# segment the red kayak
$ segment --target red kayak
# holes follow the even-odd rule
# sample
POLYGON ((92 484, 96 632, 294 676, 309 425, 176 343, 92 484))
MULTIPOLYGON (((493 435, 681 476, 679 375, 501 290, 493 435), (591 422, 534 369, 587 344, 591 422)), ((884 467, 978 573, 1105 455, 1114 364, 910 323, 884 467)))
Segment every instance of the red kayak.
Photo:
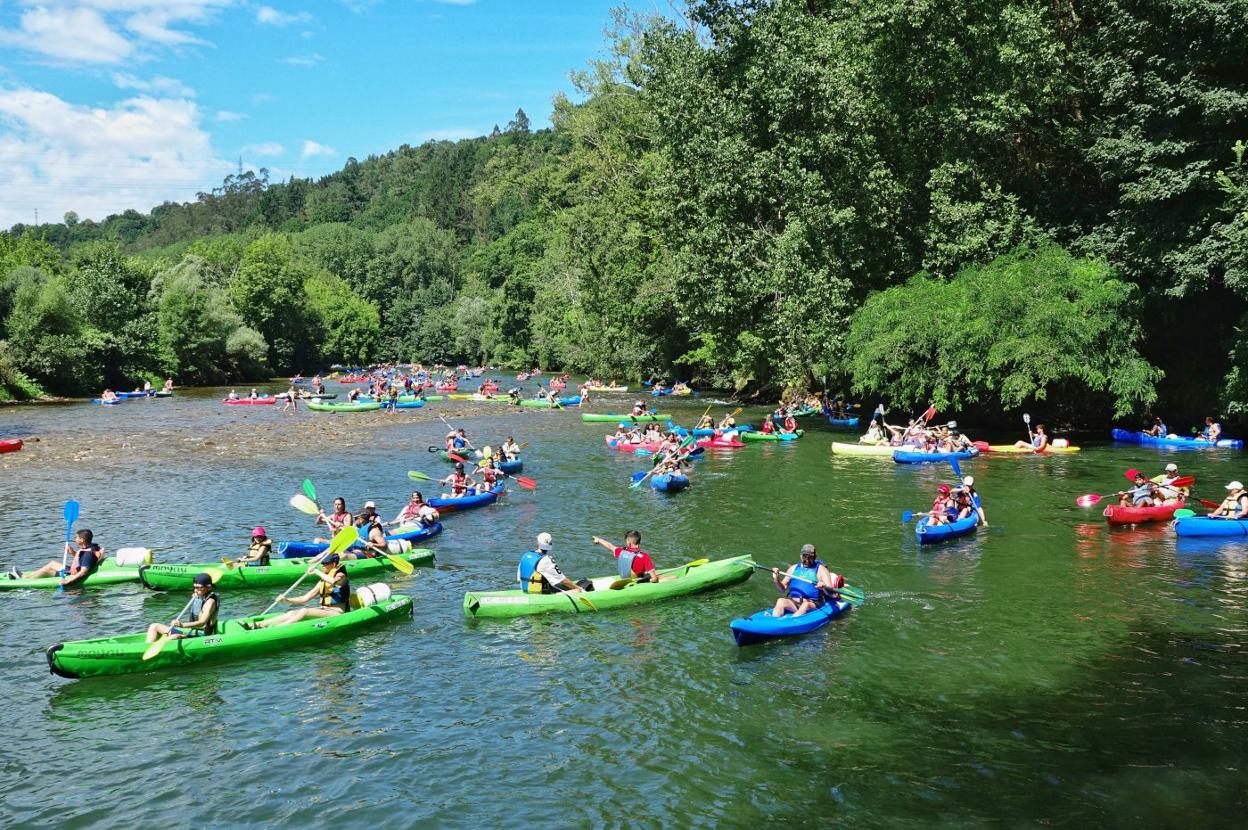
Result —
POLYGON ((452 393, 457 391, 457 385, 436 385, 436 391, 442 393, 452 393))
POLYGON ((746 443, 736 439, 728 439, 718 436, 699 439, 696 445, 700 447, 721 448, 741 448, 747 446, 746 443))
POLYGON ((634 453, 638 450, 644 450, 648 452, 653 453, 662 448, 662 442, 638 443, 630 443, 617 439, 615 436, 609 435, 603 437, 610 449, 622 452, 634 453))
POLYGON ((276 399, 272 397, 262 397, 255 399, 246 398, 232 399, 225 399, 221 402, 226 405, 273 405, 276 399))
POLYGON ((1134 524, 1152 522, 1167 522, 1172 520, 1175 511, 1184 507, 1182 501, 1172 504, 1148 507, 1139 507, 1116 505, 1107 506, 1102 513, 1109 524, 1114 525, 1134 524))
POLYGON ((23 441, 20 439, 6 439, 4 440, 0 440, 0 454, 5 453, 14 452, 22 449, 23 445, 23 441))

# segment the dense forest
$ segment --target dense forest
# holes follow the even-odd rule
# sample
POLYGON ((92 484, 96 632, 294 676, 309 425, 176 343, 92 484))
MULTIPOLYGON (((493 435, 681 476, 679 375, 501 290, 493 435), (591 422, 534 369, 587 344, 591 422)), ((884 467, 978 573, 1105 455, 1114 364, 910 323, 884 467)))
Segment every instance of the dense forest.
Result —
POLYGON ((172 373, 182 383, 218 382, 380 360, 464 361, 561 368, 619 378, 659 375, 745 390, 825 386, 903 405, 933 401, 944 410, 1002 414, 1030 406, 1070 422, 1101 424, 1111 417, 1163 412, 1171 420, 1248 412, 1248 336, 1248 171, 1243 158, 1248 131, 1248 0, 947 0, 696 0, 680 19, 616 14, 606 57, 575 76, 577 99, 555 96, 551 129, 533 132, 523 112, 486 138, 401 147, 319 179, 270 182, 265 171, 240 173, 197 200, 91 221, 13 228, 0 238, 0 380, 13 394, 34 388, 73 394, 172 373))

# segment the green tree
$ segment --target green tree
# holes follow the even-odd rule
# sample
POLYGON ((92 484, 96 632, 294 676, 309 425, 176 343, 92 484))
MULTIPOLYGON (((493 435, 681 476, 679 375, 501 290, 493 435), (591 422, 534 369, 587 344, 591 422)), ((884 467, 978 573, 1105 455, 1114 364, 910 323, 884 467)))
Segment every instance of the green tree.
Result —
POLYGON ((342 363, 348 365, 367 365, 376 357, 381 338, 380 316, 375 305, 355 295, 346 280, 324 270, 317 270, 306 278, 305 285, 312 328, 317 334, 320 356, 323 363, 342 363))
POLYGON ((312 348, 307 339, 303 305, 305 296, 304 287, 307 271, 292 261, 292 248, 286 237, 275 234, 266 234, 247 246, 237 274, 228 287, 229 298, 248 325, 260 334, 267 346, 267 362, 274 371, 285 373, 300 367, 311 356, 312 348))

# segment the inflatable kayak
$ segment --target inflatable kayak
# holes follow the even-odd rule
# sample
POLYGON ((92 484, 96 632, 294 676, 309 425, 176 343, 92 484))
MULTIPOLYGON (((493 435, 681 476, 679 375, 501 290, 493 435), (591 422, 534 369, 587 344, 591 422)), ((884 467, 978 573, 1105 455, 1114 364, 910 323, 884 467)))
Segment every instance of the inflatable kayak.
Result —
POLYGON ((451 457, 452 453, 462 458, 471 463, 475 463, 472 450, 466 448, 453 451, 440 450, 436 453, 440 459, 449 463, 458 463, 455 459, 451 457))
MULTIPOLYGON (((718 430, 714 428, 696 428, 692 430, 679 426, 668 420, 667 423, 668 431, 674 432, 681 437, 685 437, 691 433, 696 437, 706 437, 714 435, 718 430)), ((733 428, 739 433, 744 433, 754 431, 754 427, 747 424, 745 425, 739 425, 733 428)), ((625 427, 629 424, 623 424, 625 427)))
POLYGON ((804 435, 804 430, 798 430, 793 434, 774 433, 767 433, 751 431, 738 433, 740 440, 744 442, 760 442, 765 441, 778 442, 789 442, 794 441, 800 438, 804 435))
POLYGON ((25 443, 20 439, 5 439, 0 441, 0 454, 14 452, 21 450, 25 443))
POLYGON ((773 616, 771 609, 765 609, 747 617, 733 620, 729 625, 738 646, 746 646, 784 637, 800 635, 819 629, 850 608, 850 603, 843 600, 835 600, 826 602, 816 609, 800 616, 788 614, 778 618, 773 616))
POLYGON ((919 545, 934 544, 968 535, 976 530, 978 523, 978 516, 973 512, 969 517, 941 525, 929 525, 929 516, 923 516, 916 525, 915 532, 919 545))
POLYGON ((671 418, 670 413, 662 413, 641 415, 592 413, 582 413, 581 418, 582 422, 636 423, 665 421, 671 418))
POLYGON ((1221 448, 1243 448, 1243 441, 1238 439, 1222 438, 1215 443, 1199 438, 1177 436, 1159 437, 1151 436, 1141 432, 1118 429, 1114 429, 1110 432, 1114 440, 1119 441, 1139 444, 1189 448, 1196 449, 1221 448))
POLYGON ((657 451, 662 448, 662 442, 637 443, 632 443, 615 438, 614 436, 609 435, 604 437, 608 447, 613 450, 620 452, 635 453, 642 450, 646 453, 652 453, 657 451))
POLYGON ((1194 516, 1175 520, 1174 528, 1177 535, 1181 537, 1209 537, 1248 536, 1248 520, 1242 520, 1211 518, 1207 516, 1194 516))
POLYGON ((276 398, 272 397, 263 397, 255 399, 246 398, 230 399, 225 399, 221 402, 226 405, 238 406, 243 405, 272 405, 276 402, 276 398))
POLYGON ((124 403, 126 399, 118 398, 116 399, 106 400, 99 398, 92 398, 91 403, 98 405, 115 405, 124 403))
POLYGON ((307 404, 308 409, 321 412, 358 412, 375 411, 381 409, 382 405, 376 401, 362 402, 313 402, 307 404))
POLYGON ((428 499, 428 503, 442 513, 478 508, 494 503, 505 490, 504 484, 500 482, 493 489, 483 492, 475 492, 468 495, 457 497, 441 497, 428 499))
MULTIPOLYGON (((145 587, 155 590, 192 590, 194 576, 208 568, 213 568, 223 573, 214 585, 218 589, 226 588, 235 589, 281 586, 289 586, 303 574, 314 560, 302 558, 274 559, 268 566, 246 566, 228 567, 221 562, 194 564, 156 564, 139 567, 139 578, 145 587)), ((391 566, 385 556, 367 559, 350 559, 341 561, 352 580, 382 578, 391 566)), ((426 549, 411 549, 397 554, 414 566, 433 566, 434 551, 426 549)))
POLYGON ((898 449, 894 449, 892 453, 893 460, 900 464, 917 464, 943 462, 951 460, 965 460, 979 455, 979 449, 954 452, 937 452, 931 453, 898 449))
MULTIPOLYGON (((404 541, 413 544, 426 540, 441 533, 443 528, 439 521, 427 527, 412 525, 401 526, 386 535, 387 543, 404 541)), ((278 556, 288 559, 312 557, 322 553, 329 547, 328 543, 306 542, 278 542, 277 549, 278 556)), ((362 543, 357 541, 351 548, 357 550, 364 547, 362 543)))
POLYGON ((529 593, 517 589, 491 592, 467 592, 463 604, 465 616, 472 618, 504 618, 553 612, 574 613, 610 610, 682 596, 747 580, 753 574, 753 563, 748 555, 709 562, 697 567, 683 566, 658 572, 668 578, 652 583, 633 583, 615 591, 609 587, 619 579, 618 574, 593 578, 593 591, 551 594, 529 593))
POLYGON ((834 455, 855 456, 874 456, 891 458, 896 448, 886 443, 878 444, 832 442, 831 447, 834 455))
POLYGON ((523 460, 518 458, 510 461, 501 461, 498 469, 507 474, 516 474, 522 472, 523 468, 523 460))
POLYGON ((509 403, 509 398, 506 394, 501 395, 495 394, 489 395, 478 393, 459 393, 447 395, 446 398, 450 400, 455 400, 481 402, 486 402, 509 403))
POLYGON ((407 596, 395 595, 376 603, 331 617, 311 618, 288 625, 247 631, 241 624, 278 616, 285 612, 223 621, 215 635, 169 640, 154 659, 143 661, 142 656, 149 646, 144 633, 60 643, 47 649, 46 655, 50 670, 55 674, 71 679, 97 676, 136 673, 246 657, 324 642, 337 644, 346 636, 373 625, 411 615, 413 601, 407 596))
POLYGON ((629 388, 627 385, 613 386, 597 386, 591 385, 586 388, 591 392, 627 392, 629 388))
POLYGON ((525 407, 555 409, 563 408, 565 406, 579 406, 580 402, 580 396, 573 397, 557 398, 554 404, 545 399, 524 399, 519 402, 520 406, 525 407))
POLYGON ((801 408, 789 410, 788 414, 794 417, 806 417, 821 413, 821 407, 801 407, 801 408))
POLYGON ((1103 514, 1109 524, 1114 525, 1136 524, 1151 522, 1166 522, 1172 520, 1175 511, 1185 506, 1181 501, 1173 504, 1147 507, 1126 506, 1115 504, 1111 504, 1104 509, 1103 514))
MULTIPOLYGON (((110 557, 102 562, 95 572, 76 587, 97 587, 139 581, 139 566, 122 566, 110 557)), ((52 577, 29 579, 9 579, 0 574, 0 591, 28 589, 56 589, 60 587, 60 577, 52 577)))
POLYGON ((664 474, 651 476, 650 481, 652 488, 657 491, 664 492, 677 492, 688 487, 690 483, 690 479, 686 476, 682 474, 664 474))
POLYGON ((1038 452, 1031 449, 1014 447, 1014 445, 987 445, 987 449, 982 451, 1003 454, 1033 455, 1046 455, 1070 453, 1076 453, 1081 451, 1081 447, 1068 445, 1062 446, 1055 446, 1050 444, 1043 450, 1038 452))
POLYGON ((859 417, 837 418, 831 416, 827 416, 828 423, 834 426, 841 427, 855 427, 859 425, 860 421, 859 417))
POLYGON ((743 441, 732 438, 728 438, 721 436, 717 437, 713 436, 696 440, 697 446, 711 448, 733 448, 733 449, 745 447, 746 445, 743 441))
POLYGON ((417 399, 409 401, 396 401, 392 404, 388 401, 382 404, 382 408, 409 409, 415 409, 424 408, 426 401, 417 399))

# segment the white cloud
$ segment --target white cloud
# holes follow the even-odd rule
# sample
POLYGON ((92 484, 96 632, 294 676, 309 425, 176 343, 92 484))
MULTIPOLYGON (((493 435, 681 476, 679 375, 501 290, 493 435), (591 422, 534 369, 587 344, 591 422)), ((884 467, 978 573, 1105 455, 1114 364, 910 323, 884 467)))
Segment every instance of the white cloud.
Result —
POLYGON ((311 21, 312 17, 309 13, 305 12, 290 14, 282 12, 270 6, 264 5, 257 10, 256 19, 259 24, 282 27, 298 23, 305 23, 311 21))
POLYGON ((20 0, 19 4, 26 7, 20 14, 18 29, 0 29, 0 44, 58 60, 73 63, 115 64, 140 57, 158 47, 174 47, 205 42, 183 28, 173 27, 207 23, 218 9, 229 4, 234 0, 20 0))
POLYGON ((258 92, 251 96, 250 101, 253 107, 258 107, 276 100, 276 98, 273 94, 266 92, 258 92))
POLYGON ((291 66, 310 67, 322 61, 324 57, 317 53, 293 56, 280 59, 280 62, 291 66))
POLYGON ((224 110, 215 113, 214 120, 219 123, 232 123, 240 121, 246 118, 246 114, 224 110))
POLYGON ((304 160, 314 156, 323 155, 332 155, 336 153, 336 149, 311 140, 304 140, 301 156, 304 160))
POLYGON ((265 142, 260 144, 248 145, 242 148, 243 155, 269 156, 267 157, 283 155, 286 151, 283 145, 277 142, 265 142))
POLYGON ((147 80, 141 79, 127 73, 117 72, 112 75, 113 84, 120 89, 131 89, 141 92, 147 92, 160 96, 168 97, 191 98, 195 97, 195 90, 178 80, 164 76, 155 76, 147 80))
POLYGON ((196 192, 217 186, 232 165, 213 154, 209 135, 201 126, 202 114, 195 101, 137 96, 104 108, 74 104, 47 92, 23 88, 0 90, 0 180, 6 183, 0 194, 0 228, 31 220, 35 208, 46 217, 58 217, 70 209, 87 218, 100 219, 129 208, 146 210, 166 200, 183 201, 193 199, 196 192))

